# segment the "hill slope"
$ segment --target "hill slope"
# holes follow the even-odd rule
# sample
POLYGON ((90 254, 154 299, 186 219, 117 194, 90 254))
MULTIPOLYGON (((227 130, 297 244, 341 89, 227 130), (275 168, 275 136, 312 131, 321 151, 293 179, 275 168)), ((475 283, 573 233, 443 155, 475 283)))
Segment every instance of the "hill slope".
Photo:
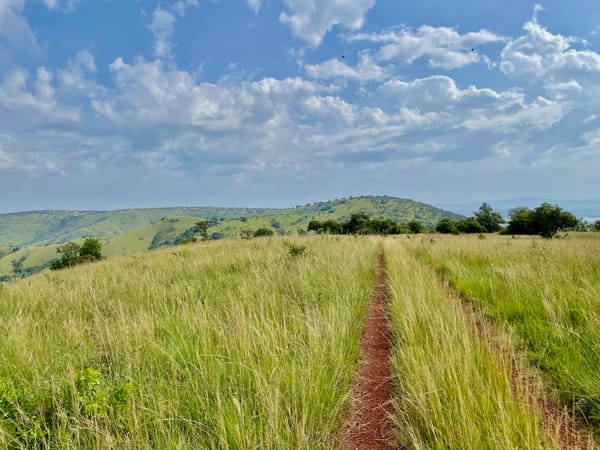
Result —
POLYGON ((201 207, 199 208, 167 208, 133 209, 110 211, 41 211, 14 213, 0 215, 0 246, 18 246, 39 245, 68 242, 81 237, 107 237, 117 235, 148 226, 162 219, 177 216, 187 216, 218 219, 228 219, 254 216, 267 213, 274 210, 251 208, 221 208, 201 207))
POLYGON ((124 210, 110 212, 48 211, 0 215, 0 249, 0 280, 29 275, 47 268, 53 260, 58 258, 57 249, 59 243, 77 241, 89 236, 100 238, 103 246, 102 254, 107 257, 128 254, 160 247, 175 245, 190 234, 190 230, 200 217, 208 220, 209 226, 208 232, 212 239, 239 237, 242 230, 271 229, 277 235, 296 234, 298 229, 305 229, 311 220, 327 220, 346 221, 352 214, 364 213, 373 218, 389 218, 400 223, 417 220, 430 228, 442 218, 458 219, 462 216, 411 200, 382 196, 378 197, 359 197, 308 204, 280 210, 230 208, 184 208, 124 210), (1 247, 5 243, 13 247, 1 247), (187 215, 177 215, 183 212, 187 215))
MULTIPOLYGON (((385 196, 367 196, 321 202, 285 209, 235 208, 213 208, 209 207, 134 209, 111 211, 42 211, 15 213, 0 215, 0 246, 9 246, 16 247, 68 242, 75 239, 90 236, 102 238, 118 235, 149 226, 165 218, 180 216, 186 216, 223 221, 243 218, 248 219, 256 218, 258 223, 267 225, 274 221, 286 226, 286 232, 290 232, 313 219, 347 220, 353 213, 363 212, 374 218, 390 218, 398 222, 406 222, 417 219, 427 226, 432 226, 441 218, 458 219, 459 215, 415 201, 385 196)), ((217 230, 225 236, 239 235, 239 227, 224 226, 217 230)))

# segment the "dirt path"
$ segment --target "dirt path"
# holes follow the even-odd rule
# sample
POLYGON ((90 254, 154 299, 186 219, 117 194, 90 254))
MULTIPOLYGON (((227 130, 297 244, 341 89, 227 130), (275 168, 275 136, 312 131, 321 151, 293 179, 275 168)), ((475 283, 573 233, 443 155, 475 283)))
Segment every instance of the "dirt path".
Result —
POLYGON ((450 287, 445 280, 440 279, 450 301, 454 303, 465 315, 472 324, 479 338, 502 360, 507 361, 510 368, 513 392, 520 400, 534 407, 539 413, 544 429, 561 450, 587 450, 595 447, 590 442, 590 435, 579 422, 575 413, 550 398, 539 377, 535 377, 524 360, 519 361, 497 342, 498 333, 492 320, 483 314, 480 310, 467 300, 457 291, 450 287))
POLYGON ((393 395, 392 376, 390 365, 391 344, 390 339, 391 334, 387 314, 387 306, 388 294, 387 289, 384 253, 382 249, 378 258, 378 268, 369 306, 365 326, 361 340, 361 350, 363 361, 353 382, 353 402, 343 432, 342 441, 344 448, 366 450, 393 449, 393 424, 391 416, 393 411, 392 402, 393 395))

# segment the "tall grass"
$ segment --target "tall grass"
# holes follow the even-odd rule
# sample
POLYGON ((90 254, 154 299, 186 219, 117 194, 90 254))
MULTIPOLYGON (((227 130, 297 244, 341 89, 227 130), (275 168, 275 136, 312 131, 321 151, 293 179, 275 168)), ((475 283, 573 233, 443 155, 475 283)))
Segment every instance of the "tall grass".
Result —
POLYGON ((411 449, 540 449, 557 448, 542 430, 537 412, 517 399, 512 388, 509 347, 510 336, 495 335, 484 328, 477 332, 473 322, 461 307, 439 283, 431 271, 416 260, 399 240, 389 240, 385 246, 391 298, 390 318, 395 339, 392 364, 398 391, 396 410, 396 427, 399 441, 411 449))
POLYGON ((590 233, 554 240, 531 238, 490 237, 481 241, 468 238, 440 239, 433 245, 426 242, 415 245, 420 257, 434 266, 464 295, 500 322, 509 324, 521 338, 524 349, 531 364, 539 368, 564 401, 580 411, 596 430, 600 430, 600 241, 590 233))
POLYGON ((71 448, 252 449, 331 448, 337 445, 359 354, 358 343, 366 304, 373 279, 376 251, 374 240, 352 238, 314 237, 295 240, 307 248, 303 255, 292 255, 282 239, 213 242, 119 258, 55 273, 47 273, 0 287, 0 448, 71 448))

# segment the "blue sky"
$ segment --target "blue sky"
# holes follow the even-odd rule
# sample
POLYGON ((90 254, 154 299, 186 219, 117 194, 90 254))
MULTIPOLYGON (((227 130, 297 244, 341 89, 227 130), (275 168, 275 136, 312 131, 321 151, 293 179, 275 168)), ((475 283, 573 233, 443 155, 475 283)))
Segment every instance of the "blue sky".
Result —
POLYGON ((129 207, 200 205, 283 207, 352 195, 387 194, 443 205, 530 197, 553 200, 599 198, 600 185, 600 3, 590 0, 533 2, 524 0, 477 2, 437 0, 406 2, 395 0, 197 0, 160 1, 130 0, 0 0, 0 212, 39 209, 113 209, 129 207))

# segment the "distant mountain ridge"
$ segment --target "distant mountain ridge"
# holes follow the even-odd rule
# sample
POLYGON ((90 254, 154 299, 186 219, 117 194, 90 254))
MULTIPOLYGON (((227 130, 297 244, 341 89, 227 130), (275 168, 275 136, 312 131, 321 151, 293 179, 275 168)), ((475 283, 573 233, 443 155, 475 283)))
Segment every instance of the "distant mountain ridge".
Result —
POLYGON ((131 209, 112 211, 77 211, 53 210, 0 214, 0 246, 9 246, 16 247, 62 243, 89 236, 106 238, 119 235, 149 226, 163 219, 178 216, 187 216, 211 220, 219 237, 231 237, 239 234, 239 228, 255 225, 271 226, 280 234, 294 233, 298 228, 306 226, 310 220, 347 220, 353 213, 365 213, 374 218, 389 218, 397 222, 405 222, 417 220, 428 226, 432 226, 442 218, 458 219, 462 216, 420 202, 388 196, 361 196, 308 204, 284 209, 254 208, 190 207, 131 209))

